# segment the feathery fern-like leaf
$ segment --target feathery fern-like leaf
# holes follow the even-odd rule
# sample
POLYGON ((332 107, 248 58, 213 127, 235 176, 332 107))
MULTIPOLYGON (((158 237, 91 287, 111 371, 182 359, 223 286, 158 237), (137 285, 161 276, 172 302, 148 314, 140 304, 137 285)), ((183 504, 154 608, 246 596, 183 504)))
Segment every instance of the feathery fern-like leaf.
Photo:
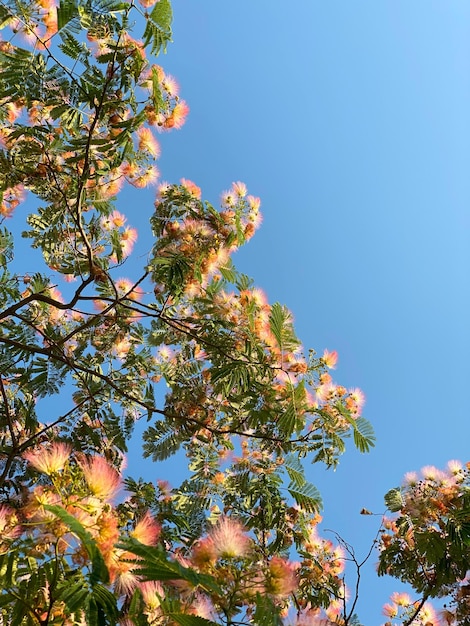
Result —
POLYGON ((150 42, 152 54, 158 55, 162 49, 166 53, 166 46, 171 40, 172 31, 171 26, 173 15, 171 5, 169 0, 160 0, 154 7, 147 19, 146 27, 144 33, 144 45, 147 46, 150 42))
POLYGON ((316 513, 322 508, 322 500, 318 489, 310 483, 305 483, 304 485, 295 487, 293 486, 288 488, 288 492, 292 495, 298 505, 307 512, 316 513))

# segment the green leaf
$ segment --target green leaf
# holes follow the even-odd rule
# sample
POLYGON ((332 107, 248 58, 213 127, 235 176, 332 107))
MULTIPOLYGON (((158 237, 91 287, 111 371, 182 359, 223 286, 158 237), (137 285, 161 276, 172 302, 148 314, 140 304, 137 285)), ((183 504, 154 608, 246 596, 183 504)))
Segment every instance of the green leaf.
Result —
POLYGON ((361 453, 369 452, 371 447, 374 447, 376 438, 374 432, 373 428, 369 421, 362 417, 358 417, 354 423, 354 442, 356 446, 361 453))
POLYGON ((166 553, 159 547, 149 546, 142 544, 134 539, 129 538, 118 547, 120 547, 140 557, 136 570, 141 578, 148 580, 173 580, 182 579, 188 581, 195 587, 200 587, 218 593, 222 593, 222 591, 216 582, 211 576, 197 573, 194 569, 184 567, 175 561, 169 561, 166 557, 166 553))
POLYGON ((14 16, 6 6, 0 5, 0 29, 8 25, 14 18, 14 16))
POLYGON ((143 445, 144 457, 152 457, 152 461, 159 461, 167 459, 178 451, 184 439, 184 433, 179 434, 170 423, 162 421, 158 421, 144 432, 143 437, 144 443, 143 445))
POLYGON ((298 505, 307 512, 312 513, 317 513, 322 507, 322 500, 318 489, 310 483, 305 483, 304 485, 296 487, 289 487, 288 491, 293 497, 298 505))
POLYGON ((109 623, 114 625, 118 620, 119 611, 117 605, 117 600, 114 594, 108 589, 100 584, 98 584, 93 587, 92 594, 98 608, 98 611, 102 610, 103 617, 105 616, 109 618, 108 622, 103 620, 103 624, 109 623))
POLYGON ((223 385, 224 394, 228 396, 230 393, 235 392, 239 394, 248 392, 252 378, 249 368, 247 367, 247 363, 238 361, 229 361, 217 367, 214 366, 211 370, 211 380, 215 386, 220 381, 223 385))
POLYGON ((152 83, 152 100, 154 108, 157 114, 164 105, 164 102, 160 86, 160 82, 157 70, 153 66, 151 75, 152 83))
POLYGON ((71 613, 75 612, 81 608, 84 608, 86 604, 86 599, 89 593, 89 590, 82 579, 74 584, 69 581, 64 581, 58 589, 57 596, 57 600, 63 601, 71 613))
POLYGON ((276 340, 279 346, 282 347, 283 340, 283 336, 284 324, 286 320, 286 309, 277 302, 272 305, 269 319, 270 329, 276 340))
POLYGON ((269 321, 270 329, 276 340, 281 351, 294 349, 299 346, 299 341, 295 335, 292 324, 292 317, 288 309, 284 306, 277 302, 271 306, 269 321))
POLYGON ((293 432, 295 428, 296 416, 296 409, 294 403, 291 401, 283 413, 280 417, 278 423, 280 428, 287 439, 289 439, 293 432))
POLYGON ((304 474, 304 469, 297 455, 291 453, 287 455, 284 464, 285 468, 291 481, 291 484, 297 487, 301 487, 305 484, 306 480, 304 474))
POLYGON ((267 595, 263 595, 257 592, 255 602, 256 609, 253 615, 253 623, 259 626, 281 626, 283 622, 279 615, 279 608, 274 603, 271 597, 267 595))
POLYGON ((219 268, 220 273, 225 280, 230 283, 235 284, 238 274, 230 258, 224 266, 219 268))
POLYGON ((2 607, 6 606, 10 603, 12 602, 16 602, 17 600, 14 596, 8 593, 2 593, 0 596, 0 607, 2 607))
POLYGON ((152 54, 158 55, 161 50, 165 52, 167 43, 171 41, 171 37, 172 33, 171 29, 172 17, 173 19, 171 4, 169 0, 160 0, 154 7, 147 19, 146 27, 144 33, 144 47, 151 43, 151 50, 152 54))
POLYGON ((172 612, 170 613, 165 613, 165 615, 169 617, 181 626, 217 626, 216 623, 196 615, 191 615, 183 613, 178 613, 172 612))
POLYGON ((78 16, 78 9, 76 0, 60 0, 59 6, 57 8, 57 25, 59 31, 65 26, 73 19, 78 16))
POLYGON ((376 439, 373 428, 370 422, 361 416, 354 418, 344 405, 339 402, 334 405, 338 411, 347 421, 353 428, 354 443, 361 453, 369 452, 371 447, 374 447, 376 439))
POLYGON ((51 512, 64 522, 70 529, 81 541, 89 556, 91 561, 92 569, 90 576, 90 584, 95 585, 98 581, 109 582, 109 573, 100 551, 94 539, 87 529, 73 516, 61 507, 56 505, 49 505, 45 504, 44 507, 46 510, 51 512))
POLYGON ((397 487, 390 490, 384 495, 385 504, 391 512, 397 512, 401 510, 404 504, 400 488, 397 487))

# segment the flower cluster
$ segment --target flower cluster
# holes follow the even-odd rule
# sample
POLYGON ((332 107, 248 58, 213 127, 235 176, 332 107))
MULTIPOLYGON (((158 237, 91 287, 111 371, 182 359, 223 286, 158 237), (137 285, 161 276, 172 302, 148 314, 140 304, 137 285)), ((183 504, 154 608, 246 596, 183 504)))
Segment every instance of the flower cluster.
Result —
MULTIPOLYGON (((25 452, 23 456, 30 466, 46 477, 28 493, 26 500, 16 512, 20 530, 15 539, 22 535, 34 537, 35 550, 40 549, 51 559, 56 552, 68 561, 82 567, 87 565, 89 556, 87 547, 65 522, 47 507, 51 505, 62 509, 78 521, 96 543, 102 555, 109 572, 110 581, 118 593, 129 592, 135 588, 139 580, 135 570, 135 558, 117 547, 123 528, 123 522, 114 506, 114 501, 122 486, 120 473, 101 456, 73 455, 70 445, 61 443, 53 443, 48 448, 40 447, 25 452)), ((147 545, 154 545, 158 539, 161 528, 147 511, 130 531, 130 536, 147 545)))
MULTIPOLYGON (((201 191, 193 182, 182 178, 181 186, 160 185, 155 207, 155 214, 152 220, 153 231, 158 238, 154 251, 155 258, 179 259, 183 279, 179 289, 193 297, 201 294, 211 278, 228 265, 230 257, 236 249, 251 237, 260 221, 259 199, 247 194, 246 187, 241 183, 233 183, 233 198, 229 208, 218 212, 201 200, 201 191)), ((166 266, 161 262, 154 268, 154 279, 157 284, 157 290, 161 291, 159 284, 167 274, 160 271, 166 266)))
POLYGON ((130 2, 33 0, 26 3, 4 0, 1 23, 9 30, 9 41, 1 41, 2 97, 0 101, 0 216, 11 218, 28 190, 40 200, 40 208, 28 216, 25 236, 42 257, 43 267, 21 275, 14 266, 11 233, 0 231, 2 375, 0 379, 2 464, 0 490, 6 501, 0 505, 0 580, 3 591, 0 618, 42 624, 94 624, 98 613, 109 623, 135 624, 198 623, 189 616, 226 621, 234 617, 262 622, 271 614, 288 620, 296 610, 298 623, 342 622, 347 593, 342 580, 344 558, 340 548, 317 535, 320 495, 306 478, 300 459, 311 453, 314 460, 335 466, 350 433, 361 452, 373 445, 373 433, 362 415, 363 393, 334 383, 331 373, 337 362, 336 351, 306 357, 294 330, 292 313, 278 303, 270 304, 266 295, 232 265, 232 255, 251 238, 261 222, 260 201, 238 180, 221 195, 219 210, 203 200, 199 185, 183 177, 179 185, 158 184, 159 133, 183 127, 189 110, 172 75, 147 56, 164 48, 171 36, 170 0, 130 2), (143 452, 158 462, 184 446, 191 474, 179 489, 127 481, 130 497, 116 504, 122 485, 122 459, 136 419, 148 416, 143 452), (126 183, 137 189, 156 184, 157 195, 151 224, 155 241, 137 277, 134 263, 122 267, 135 251, 137 232, 114 199, 126 183), (61 392, 61 413, 41 421, 61 392), (154 387, 161 379, 167 384, 164 401, 154 387), (142 40, 130 29, 143 27, 142 40), (24 615, 15 613, 19 597, 24 615))
POLYGON ((383 626, 394 626, 392 624, 407 623, 411 626, 440 626, 441 622, 437 613, 429 602, 417 601, 412 601, 408 593, 404 593, 394 592, 390 597, 391 602, 384 605, 382 613, 390 619, 383 626))
MULTIPOLYGON (((470 472, 470 466, 454 460, 449 462, 446 469, 440 470, 433 466, 425 466, 419 474, 412 472, 405 475, 404 485, 399 489, 391 490, 385 498, 390 510, 398 512, 398 517, 385 521, 380 543, 380 554, 379 573, 387 573, 409 583, 426 598, 447 595, 450 599, 442 615, 443 624, 461 624, 470 607, 466 591, 470 555, 468 523, 470 472)), ((392 604, 386 605, 384 610, 390 618, 414 615, 416 624, 441 624, 429 603, 412 602, 407 595, 395 594, 392 604)))
MULTIPOLYGON (((3 193, 0 212, 5 217, 12 217, 15 207, 25 199, 24 190, 28 189, 56 204, 67 202, 71 209, 78 196, 82 209, 101 213, 107 201, 115 197, 126 181, 139 189, 155 183, 160 175, 154 162, 160 155, 160 146, 151 128, 158 131, 182 128, 189 111, 187 104, 179 98, 177 82, 159 66, 147 62, 144 44, 134 39, 119 24, 111 13, 105 20, 99 11, 96 19, 83 22, 88 45, 73 42, 73 46, 81 46, 81 53, 71 47, 72 41, 68 33, 64 44, 62 31, 58 31, 57 16, 61 9, 55 0, 36 0, 23 7, 23 13, 4 20, 11 30, 12 36, 8 42, 1 42, 2 52, 13 66, 21 57, 44 68, 47 105, 37 98, 26 97, 18 86, 0 100, 3 116, 0 137, 1 146, 12 159, 5 162, 1 180, 3 193), (77 88, 77 60, 90 70, 94 65, 94 79, 97 93, 94 97, 77 88), (57 45, 70 52, 75 63, 70 69, 56 59, 57 45), (27 129, 36 126, 47 128, 48 133, 30 134, 27 129), (60 70, 47 68, 49 60, 56 62, 60 70), (55 190, 54 197, 47 191, 48 187, 55 190), (102 86, 96 79, 102 75, 102 86), (15 166, 21 160, 22 168, 15 166), (40 54, 47 47, 47 54, 40 54)), ((77 228, 64 228, 64 233, 73 233, 77 228)), ((126 13, 134 9, 130 5, 126 13)))

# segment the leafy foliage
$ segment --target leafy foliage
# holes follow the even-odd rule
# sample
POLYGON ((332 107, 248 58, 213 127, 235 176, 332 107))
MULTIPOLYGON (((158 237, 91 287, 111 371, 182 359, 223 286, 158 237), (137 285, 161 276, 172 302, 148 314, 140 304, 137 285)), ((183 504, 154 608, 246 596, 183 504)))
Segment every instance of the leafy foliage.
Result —
MULTIPOLYGON (((292 624, 357 624, 352 607, 348 614, 343 571, 345 558, 341 548, 319 536, 321 494, 305 476, 304 459, 335 468, 350 436, 360 452, 368 452, 375 442, 372 426, 362 415, 363 393, 333 382, 334 353, 305 357, 288 309, 279 303, 271 304, 248 276, 237 271, 230 257, 252 237, 260 222, 260 201, 239 181, 223 194, 220 210, 201 198, 201 191, 193 181, 158 185, 151 222, 153 247, 134 256, 145 264, 129 263, 138 233, 116 208, 116 197, 124 184, 139 189, 157 182, 159 147, 155 134, 181 128, 189 111, 172 77, 150 57, 165 51, 172 37, 170 0, 127 2, 116 0, 1 0, 0 25, 8 34, 0 43, 0 217, 5 222, 30 193, 37 206, 29 211, 23 245, 31 251, 30 272, 19 271, 12 233, 4 225, 0 230, 0 530, 0 619, 10 626, 72 624, 111 626, 117 624, 203 626, 240 623, 279 626, 287 615, 292 624), (117 503, 127 446, 137 421, 147 419, 142 452, 158 464, 175 454, 187 464, 187 475, 180 485, 126 478, 126 495, 117 503)), ((404 511, 408 501, 398 489, 385 496, 388 508, 400 513, 392 538, 381 553, 381 573, 390 572, 430 597, 455 589, 456 576, 464 577, 470 535, 468 494, 461 489, 439 522, 417 524, 416 511, 404 511)), ((464 604, 455 591, 456 621, 464 604)))

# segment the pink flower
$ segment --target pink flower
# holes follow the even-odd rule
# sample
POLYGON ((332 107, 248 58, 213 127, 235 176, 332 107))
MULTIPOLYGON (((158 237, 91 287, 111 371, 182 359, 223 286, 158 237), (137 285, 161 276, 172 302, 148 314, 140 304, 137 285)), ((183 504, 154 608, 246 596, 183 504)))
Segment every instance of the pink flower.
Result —
POLYGON ((404 477, 404 484, 408 486, 414 486, 418 483, 419 477, 418 479, 418 474, 415 472, 407 472, 404 477))
POLYGON ((232 189, 235 195, 239 197, 239 198, 243 198, 246 196, 247 192, 247 188, 245 183, 239 181, 237 182, 232 183, 232 189))
POLYGON ((184 125, 187 116, 189 112, 189 107, 184 100, 180 100, 175 106, 173 110, 169 115, 158 121, 159 127, 164 130, 169 130, 173 128, 180 129, 184 125))
POLYGON ((439 626, 439 620, 437 616, 436 612, 432 605, 427 601, 422 608, 419 616, 423 624, 428 625, 439 626))
POLYGON ((151 7, 159 1, 157 0, 139 0, 139 3, 145 8, 149 8, 151 7))
POLYGON ((132 345, 130 341, 127 337, 123 337, 116 340, 113 345, 113 352, 118 359, 124 359, 128 353, 132 345))
POLYGON ((217 554, 213 541, 209 536, 201 539, 193 546, 191 558, 192 563, 197 567, 202 570, 216 562, 217 554))
POLYGON ((154 158, 158 158, 161 152, 159 143, 155 137, 150 129, 145 127, 142 127, 137 130, 137 135, 139 139, 139 143, 138 144, 139 150, 144 150, 150 153, 154 158))
POLYGON ((130 532, 130 535, 145 545, 155 545, 157 542, 160 534, 161 528, 151 514, 147 511, 145 515, 138 521, 133 531, 130 532))
POLYGON ((246 533, 241 523, 228 517, 222 517, 208 534, 212 540, 216 554, 220 557, 231 558, 237 558, 245 556, 249 551, 251 547, 251 539, 246 533))
MULTIPOLYGON (((22 533, 22 527, 18 523, 18 519, 16 511, 12 508, 6 505, 0 505, 0 541, 11 540, 17 538, 22 533)), ((4 553, 1 549, 0 552, 4 553)))
POLYGON ((222 206, 227 208, 230 209, 230 208, 235 206, 236 204, 236 196, 232 188, 231 190, 225 191, 221 196, 221 202, 222 206))
POLYGON ((169 75, 165 75, 161 82, 162 87, 169 95, 173 97, 177 95, 179 91, 179 87, 177 81, 173 76, 169 75))
POLYGON ((120 297, 126 296, 125 297, 131 300, 138 301, 142 299, 144 293, 141 287, 139 286, 134 287, 134 283, 130 280, 126 278, 120 278, 115 281, 114 285, 119 296, 120 297))
POLYGON ((349 410, 360 415, 363 406, 365 402, 365 395, 359 388, 349 389, 349 395, 346 401, 346 405, 349 410))
POLYGON ((391 600, 396 604, 403 607, 407 607, 412 604, 411 603, 411 599, 408 593, 403 593, 395 592, 391 594, 391 600))
POLYGON ((330 369, 335 369, 337 363, 338 357, 338 353, 335 351, 330 352, 329 350, 325 349, 323 354, 322 359, 325 365, 330 369))
POLYGON ((393 618, 397 616, 398 614, 398 608, 396 604, 392 604, 388 603, 383 606, 383 612, 385 616, 393 618))
POLYGON ((160 173, 158 169, 155 165, 151 165, 134 178, 127 180, 135 187, 140 188, 144 188, 155 183, 159 179, 160 173))
POLYGON ((260 207, 261 203, 261 199, 258 197, 253 196, 248 194, 247 198, 248 204, 251 210, 254 211, 258 211, 260 207))
POLYGON ((325 403, 333 394, 337 386, 330 382, 326 382, 321 384, 320 386, 316 388, 316 401, 320 403, 325 403))
POLYGON ((217 618, 215 615, 214 608, 208 598, 202 594, 197 594, 195 598, 192 602, 190 609, 191 614, 198 616, 210 621, 215 622, 217 618))
POLYGON ((64 469, 65 465, 70 457, 72 449, 68 444, 57 442, 50 444, 48 448, 37 448, 34 450, 30 450, 23 453, 23 458, 31 464, 34 468, 43 473, 50 475, 64 469))
POLYGON ((463 465, 460 461, 456 460, 452 460, 448 461, 447 466, 451 474, 455 476, 463 473, 463 465))
POLYGON ((248 219, 255 229, 259 228, 263 220, 263 216, 259 210, 251 210, 248 215, 248 219))
POLYGON ((97 497, 106 500, 111 500, 119 490, 121 486, 121 478, 119 474, 104 458, 98 456, 84 457, 78 462, 83 472, 85 480, 92 493, 97 497))
POLYGON ((126 217, 116 210, 108 216, 101 218, 101 224, 104 229, 109 230, 113 228, 118 228, 123 226, 126 222, 126 217))
POLYGON ((270 561, 265 586, 267 593, 274 595, 283 597, 287 596, 297 588, 298 584, 296 569, 294 565, 286 560, 278 556, 274 556, 270 561))
POLYGON ((423 476, 426 480, 438 482, 442 481, 445 477, 445 474, 440 470, 434 466, 426 466, 420 470, 423 476))
POLYGON ((194 197, 197 199, 200 199, 202 194, 201 193, 201 189, 195 183, 190 180, 182 178, 180 182, 183 187, 194 197))
POLYGON ((114 590, 120 595, 127 595, 133 592, 140 582, 132 564, 126 561, 127 559, 132 560, 133 556, 132 554, 116 550, 112 558, 114 562, 108 566, 110 571, 110 577, 112 582, 114 582, 114 590))
POLYGON ((136 241, 138 236, 136 228, 126 227, 121 234, 121 243, 122 253, 124 258, 128 256, 131 252, 136 241))
POLYGON ((145 604, 147 608, 153 610, 159 607, 161 603, 161 599, 164 598, 165 594, 163 587, 159 581, 145 581, 138 584, 140 590, 145 604))

